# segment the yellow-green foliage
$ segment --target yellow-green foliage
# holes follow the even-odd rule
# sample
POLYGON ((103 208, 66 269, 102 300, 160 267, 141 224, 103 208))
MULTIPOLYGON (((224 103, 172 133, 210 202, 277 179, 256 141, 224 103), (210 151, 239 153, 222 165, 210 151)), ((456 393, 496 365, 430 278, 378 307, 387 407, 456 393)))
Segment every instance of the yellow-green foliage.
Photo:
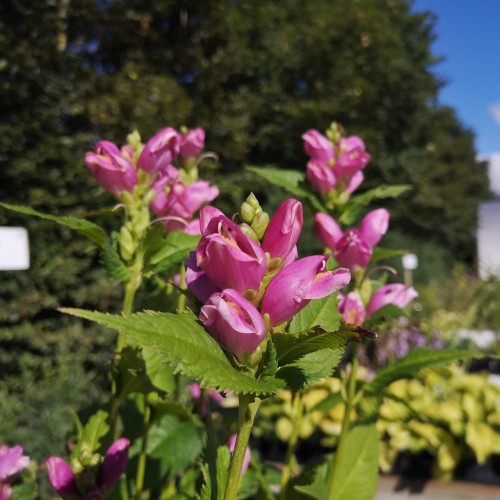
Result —
MULTIPOLYGON (((440 368, 423 370, 415 378, 396 381, 387 387, 387 394, 378 409, 377 428, 381 436, 381 452, 379 464, 382 471, 390 471, 399 452, 407 451, 415 454, 425 450, 435 456, 433 469, 434 477, 445 480, 452 478, 454 471, 465 453, 472 453, 480 465, 495 453, 500 453, 500 387, 489 381, 487 374, 470 374, 458 365, 440 368)), ((300 438, 309 439, 315 432, 319 433, 322 445, 335 446, 340 432, 344 409, 343 401, 324 406, 323 411, 318 411, 317 406, 343 391, 342 382, 336 378, 330 378, 312 386, 303 394, 304 413, 300 423, 300 438)), ((272 405, 267 408, 267 416, 274 415, 276 436, 283 441, 287 441, 293 431, 291 394, 287 391, 282 391, 272 405)), ((361 399, 353 412, 352 418, 372 412, 374 408, 374 399, 361 399)))

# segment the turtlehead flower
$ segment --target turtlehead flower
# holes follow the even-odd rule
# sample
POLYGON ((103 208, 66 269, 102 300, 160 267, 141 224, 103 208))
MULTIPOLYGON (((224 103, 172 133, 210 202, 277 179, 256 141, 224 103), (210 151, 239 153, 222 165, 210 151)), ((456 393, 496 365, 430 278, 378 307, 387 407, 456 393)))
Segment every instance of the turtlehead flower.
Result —
POLYGON ((200 320, 213 337, 226 349, 242 360, 246 354, 253 353, 264 339, 266 334, 266 328, 261 315, 254 305, 235 290, 226 289, 219 293, 212 294, 200 311, 200 320))
POLYGON ((342 268, 331 271, 326 271, 326 262, 330 256, 315 255, 298 260, 284 267, 271 281, 265 291, 262 301, 261 312, 269 315, 272 327, 290 319, 308 304, 311 300, 325 297, 345 286, 350 282, 351 276, 349 270, 342 268))
POLYGON ((328 165, 317 160, 312 160, 308 162, 306 172, 307 178, 313 189, 323 194, 325 194, 336 188, 338 180, 333 171, 328 165))
POLYGON ((372 256, 373 248, 380 240, 387 230, 390 216, 389 212, 385 209, 378 209, 368 213, 362 221, 359 229, 351 228, 344 232, 333 218, 327 214, 323 213, 316 214, 315 221, 316 235, 322 241, 324 245, 332 249, 334 257, 339 264, 353 270, 366 268, 372 256))
POLYGON ((191 252, 189 256, 185 261, 186 272, 185 279, 187 288, 201 303, 205 303, 212 294, 221 291, 200 268, 197 263, 195 252, 191 252))
POLYGON ((167 127, 156 133, 145 145, 139 157, 137 164, 138 168, 153 175, 167 167, 178 156, 180 147, 180 140, 178 132, 171 127, 167 127))
POLYGON ((289 255, 296 246, 298 240, 303 226, 303 215, 302 204, 293 198, 289 198, 280 205, 270 221, 263 238, 262 243, 262 249, 270 254, 271 258, 279 257, 282 260, 286 260, 289 255))
MULTIPOLYGON (((248 468, 251 460, 251 452, 249 447, 247 446, 244 457, 240 474, 242 477, 248 468)), ((229 439, 228 442, 228 446, 231 453, 233 455, 234 451, 236 444, 237 438, 237 434, 233 434, 229 439)))
POLYGON ((350 179, 358 172, 364 168, 371 159, 371 157, 365 150, 364 142, 357 136, 351 136, 349 137, 340 139, 338 144, 339 154, 333 168, 336 175, 340 178, 350 179))
POLYGON ((29 457, 23 454, 23 448, 18 445, 11 447, 4 444, 0 446, 0 500, 6 500, 10 499, 12 490, 10 484, 18 475, 21 471, 29 466, 29 457))
POLYGON ((358 291, 351 291, 346 296, 342 295, 338 307, 339 312, 343 313, 343 320, 349 323, 360 327, 364 322, 366 318, 366 311, 360 295, 358 291))
POLYGON ((316 130, 312 129, 302 135, 304 142, 304 147, 306 152, 311 159, 327 164, 335 158, 334 146, 328 138, 316 130))
POLYGON ((372 296, 366 310, 367 316, 370 316, 383 307, 389 304, 395 305, 401 308, 405 307, 414 299, 419 295, 414 288, 398 283, 394 283, 385 285, 378 289, 372 296))
POLYGON ((124 150, 124 157, 118 147, 110 141, 101 141, 96 144, 94 151, 86 153, 85 158, 85 162, 91 171, 94 177, 101 186, 109 192, 117 196, 123 191, 132 192, 136 185, 138 180, 137 173, 133 165, 129 160, 128 149, 124 150))
POLYGON ((185 159, 194 157, 198 156, 204 147, 205 137, 205 133, 204 129, 200 128, 196 128, 188 130, 186 134, 180 135, 180 155, 185 159))
POLYGON ((64 499, 73 500, 80 499, 84 500, 93 499, 107 498, 118 481, 120 476, 125 470, 128 459, 128 450, 131 442, 125 438, 120 438, 113 443, 107 450, 100 468, 98 472, 97 481, 94 477, 88 470, 84 470, 81 474, 96 484, 89 484, 85 491, 80 491, 77 480, 69 464, 63 458, 56 456, 52 456, 47 459, 46 464, 50 482, 57 493, 64 499))
MULTIPOLYGON (((197 265, 209 278, 215 286, 222 290, 226 288, 232 288, 242 293, 248 289, 258 290, 266 270, 266 260, 264 251, 259 244, 244 234, 236 224, 223 215, 210 219, 204 231, 196 250, 197 265)), ((204 211, 208 209, 205 207, 201 212, 200 219, 205 220, 204 211)))

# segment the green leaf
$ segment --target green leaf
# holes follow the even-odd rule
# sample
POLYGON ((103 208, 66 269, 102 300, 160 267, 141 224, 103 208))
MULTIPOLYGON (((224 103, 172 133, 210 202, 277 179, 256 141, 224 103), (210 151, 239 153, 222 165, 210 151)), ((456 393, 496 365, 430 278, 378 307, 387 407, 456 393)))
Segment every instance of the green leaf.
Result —
POLYGON ((10 500, 30 500, 34 499, 38 497, 36 485, 33 483, 24 483, 20 484, 13 484, 12 489, 10 500))
POLYGON ((404 358, 393 363, 379 371, 375 376, 364 388, 365 393, 370 394, 379 394, 386 387, 394 381, 399 379, 412 377, 423 368, 445 364, 461 360, 484 356, 482 352, 475 350, 462 350, 448 349, 436 350, 425 348, 414 349, 404 358))
POLYGON ((148 434, 147 450, 148 456, 154 459, 160 460, 160 475, 163 476, 167 473, 172 476, 182 470, 195 461, 202 451, 205 437, 202 429, 190 421, 181 421, 175 416, 171 415, 167 415, 151 427, 148 434))
POLYGON ((270 337, 267 342, 267 347, 260 363, 259 370, 258 369, 260 379, 273 378, 275 377, 278 367, 277 352, 273 342, 270 337))
POLYGON ((31 208, 17 205, 13 205, 5 203, 0 203, 0 205, 10 210, 20 213, 33 216, 52 221, 77 231, 84 235, 102 249, 107 245, 107 241, 106 234, 102 228, 95 224, 87 220, 68 216, 54 216, 37 211, 31 208))
POLYGON ((297 314, 293 318, 288 329, 290 333, 300 333, 316 326, 320 326, 326 331, 334 332, 338 330, 340 325, 340 321, 342 316, 337 310, 338 298, 337 294, 332 294, 322 299, 313 300, 303 309, 297 314))
POLYGON ((162 232, 154 231, 150 231, 145 245, 146 251, 145 260, 149 270, 155 273, 159 273, 164 272, 171 267, 180 265, 193 249, 194 250, 201 236, 189 235, 179 231, 170 232, 165 239, 162 232))
POLYGON ((220 446, 217 450, 217 464, 216 468, 217 482, 217 500, 223 500, 225 495, 225 491, 228 479, 231 457, 230 451, 228 446, 220 446))
POLYGON ((277 377, 281 378, 286 382, 286 386, 294 391, 298 391, 320 380, 332 375, 333 371, 342 358, 343 350, 325 349, 319 349, 304 355, 295 361, 280 368, 277 373, 277 377))
POLYGON ((351 197, 351 203, 365 205, 369 204, 375 200, 389 198, 393 198, 397 197, 413 188, 409 185, 379 185, 377 187, 358 195, 351 197))
MULTIPOLYGON (((327 478, 329 466, 329 462, 325 461, 315 468, 312 474, 312 480, 309 484, 305 485, 296 485, 294 489, 308 497, 311 497, 315 499, 325 499, 328 497, 327 486, 327 478)), ((330 455, 327 456, 331 457, 330 455)))
POLYGON ((325 413, 336 407, 342 400, 342 397, 340 393, 335 393, 327 395, 327 397, 315 405, 310 411, 319 411, 325 413))
MULTIPOLYGON (((90 458, 92 454, 96 453, 100 448, 102 439, 109 431, 108 417, 109 417, 108 413, 102 410, 99 410, 92 416, 84 428, 82 438, 72 455, 74 457, 78 457, 82 460, 82 456, 90 458)), ((88 464, 82 462, 83 466, 88 464)))
POLYGON ((251 374, 241 371, 232 365, 219 345, 206 331, 193 314, 189 312, 178 314, 146 312, 125 316, 114 315, 75 309, 60 309, 64 312, 102 324, 122 332, 130 342, 141 347, 149 348, 176 370, 196 380, 204 388, 216 388, 221 391, 233 391, 237 393, 249 393, 261 395, 273 394, 285 384, 279 379, 256 380, 251 374))
POLYGON ((350 430, 346 438, 344 453, 341 457, 337 454, 335 458, 340 459, 339 463, 335 463, 335 476, 336 480, 332 486, 330 500, 371 500, 377 491, 378 475, 379 436, 375 426, 369 426, 358 426, 350 430))
POLYGON ((405 250, 384 249, 376 246, 373 250, 373 254, 370 261, 372 264, 381 260, 389 259, 390 258, 397 257, 405 255, 409 251, 405 250))
POLYGON ((325 211, 325 207, 323 205, 313 193, 299 186, 299 184, 305 181, 305 174, 296 170, 278 169, 267 167, 263 167, 247 166, 246 169, 264 178, 272 184, 282 188, 292 194, 302 198, 306 198, 310 201, 314 208, 320 211, 325 211))
POLYGON ((175 389, 175 382, 174 371, 172 367, 164 363, 161 354, 154 349, 148 348, 143 348, 143 356, 146 366, 146 371, 154 387, 171 395, 175 389))
POLYGON ((121 258, 115 245, 105 245, 101 251, 101 261, 103 266, 112 278, 119 282, 128 282, 131 278, 131 272, 129 268, 125 265, 121 258))

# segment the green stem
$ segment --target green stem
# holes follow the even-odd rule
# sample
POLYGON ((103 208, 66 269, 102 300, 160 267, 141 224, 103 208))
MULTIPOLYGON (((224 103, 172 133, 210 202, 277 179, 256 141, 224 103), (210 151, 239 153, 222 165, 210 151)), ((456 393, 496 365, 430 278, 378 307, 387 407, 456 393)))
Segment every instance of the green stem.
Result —
POLYGON ((354 342, 352 357, 351 368, 348 380, 344 414, 342 424, 341 432, 337 449, 331 460, 328 481, 328 498, 334 498, 335 489, 335 485, 338 484, 340 471, 339 464, 343 461, 346 450, 346 444, 351 422, 350 417, 353 406, 353 401, 356 395, 356 374, 359 362, 358 361, 358 354, 359 344, 354 342))
POLYGON ((285 457, 285 462, 282 471, 280 482, 280 499, 285 500, 286 496, 288 483, 291 475, 291 461, 294 456, 300 432, 301 424, 303 413, 303 401, 301 392, 297 392, 294 397, 292 412, 292 421, 293 429, 292 434, 289 440, 285 457))
POLYGON ((243 461, 248 444, 254 419, 261 401, 253 395, 240 395, 239 400, 239 411, 238 434, 230 465, 224 500, 235 500, 237 495, 243 461))
POLYGON ((143 427, 142 442, 141 451, 139 455, 135 482, 136 498, 140 499, 142 496, 146 466, 147 454, 147 446, 148 440, 149 426, 151 414, 151 408, 147 401, 147 397, 148 396, 144 395, 144 410, 143 427))

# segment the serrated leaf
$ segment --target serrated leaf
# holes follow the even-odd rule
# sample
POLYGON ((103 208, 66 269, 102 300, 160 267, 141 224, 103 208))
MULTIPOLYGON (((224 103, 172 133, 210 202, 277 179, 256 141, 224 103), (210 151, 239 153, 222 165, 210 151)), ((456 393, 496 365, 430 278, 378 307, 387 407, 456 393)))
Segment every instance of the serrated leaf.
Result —
POLYGON ((340 325, 340 321, 342 316, 337 310, 338 299, 337 294, 332 294, 322 299, 313 300, 303 309, 299 313, 295 315, 290 323, 289 330, 290 333, 297 333, 305 331, 316 326, 320 326, 326 331, 334 332, 338 330, 340 325))
POLYGON ((68 216, 55 216, 43 213, 28 207, 4 203, 0 203, 0 205, 10 210, 20 213, 33 216, 52 221, 77 231, 85 236, 95 243, 98 247, 103 248, 106 246, 107 242, 106 234, 102 228, 95 224, 85 219, 68 216))
POLYGON ((153 349, 147 348, 143 348, 143 356, 147 369, 147 374, 154 387, 171 395, 175 389, 175 382, 174 371, 172 367, 164 363, 161 355, 153 349))
POLYGON ((110 245, 105 245, 101 251, 101 261, 104 267, 110 276, 114 279, 119 282, 128 282, 131 278, 131 272, 129 268, 124 264, 117 250, 114 246, 110 245))
POLYGON ((330 491, 330 500, 371 500, 377 491, 378 475, 379 436, 375 426, 369 426, 357 426, 350 430, 347 436, 343 454, 339 463, 335 463, 335 475, 334 482, 330 491))
POLYGON ((268 167, 263 167, 247 166, 246 169, 264 178, 272 184, 282 188, 292 194, 302 198, 306 198, 310 201, 314 208, 320 211, 325 211, 325 207, 313 193, 299 186, 299 184, 305 181, 305 173, 294 170, 279 169, 268 167))
POLYGON ((259 370, 259 378, 262 379, 270 378, 274 378, 275 375, 278 368, 277 352, 273 342, 270 337, 267 342, 267 347, 265 352, 260 363, 259 370))
POLYGON ((277 377, 282 378, 286 383, 287 387, 294 391, 299 391, 312 384, 327 377, 332 375, 334 369, 340 361, 343 354, 343 350, 325 349, 319 349, 304 355, 295 361, 280 368, 277 373, 277 377))
POLYGON ((327 490, 327 477, 329 465, 329 462, 326 461, 318 466, 307 476, 312 475, 312 479, 310 483, 305 485, 297 485, 293 488, 297 491, 302 494, 315 499, 326 499, 328 495, 327 490))
POLYGON ((158 232, 154 232, 146 243, 147 247, 145 260, 149 270, 155 273, 160 273, 165 271, 174 266, 180 265, 188 256, 191 251, 195 249, 201 236, 189 235, 180 231, 170 232, 164 239, 158 232))
POLYGON ((351 197, 351 203, 357 204, 366 205, 370 204, 374 200, 397 197, 413 188, 409 185, 380 185, 376 187, 361 194, 351 197))
POLYGON ((329 332, 319 328, 310 330, 301 334, 279 333, 273 334, 272 338, 277 351, 279 365, 282 366, 292 363, 304 356, 313 352, 323 349, 337 350, 343 352, 347 342, 354 338, 351 332, 329 332))
POLYGON ((399 379, 412 377, 423 368, 445 364, 461 360, 484 356, 482 352, 475 350, 464 350, 448 349, 436 350, 425 348, 414 349, 404 358, 392 363, 388 366, 380 370, 370 382, 365 385, 364 390, 366 394, 379 394, 386 387, 394 381, 399 379))
POLYGON ((232 365, 217 342, 210 336, 192 313, 188 312, 180 314, 146 312, 125 316, 121 316, 75 309, 61 309, 61 311, 99 323, 122 332, 130 342, 141 347, 149 348, 155 352, 176 370, 194 379, 204 388, 216 388, 220 391, 250 394, 265 395, 274 394, 284 383, 278 379, 255 380, 251 374, 239 370, 232 365))

